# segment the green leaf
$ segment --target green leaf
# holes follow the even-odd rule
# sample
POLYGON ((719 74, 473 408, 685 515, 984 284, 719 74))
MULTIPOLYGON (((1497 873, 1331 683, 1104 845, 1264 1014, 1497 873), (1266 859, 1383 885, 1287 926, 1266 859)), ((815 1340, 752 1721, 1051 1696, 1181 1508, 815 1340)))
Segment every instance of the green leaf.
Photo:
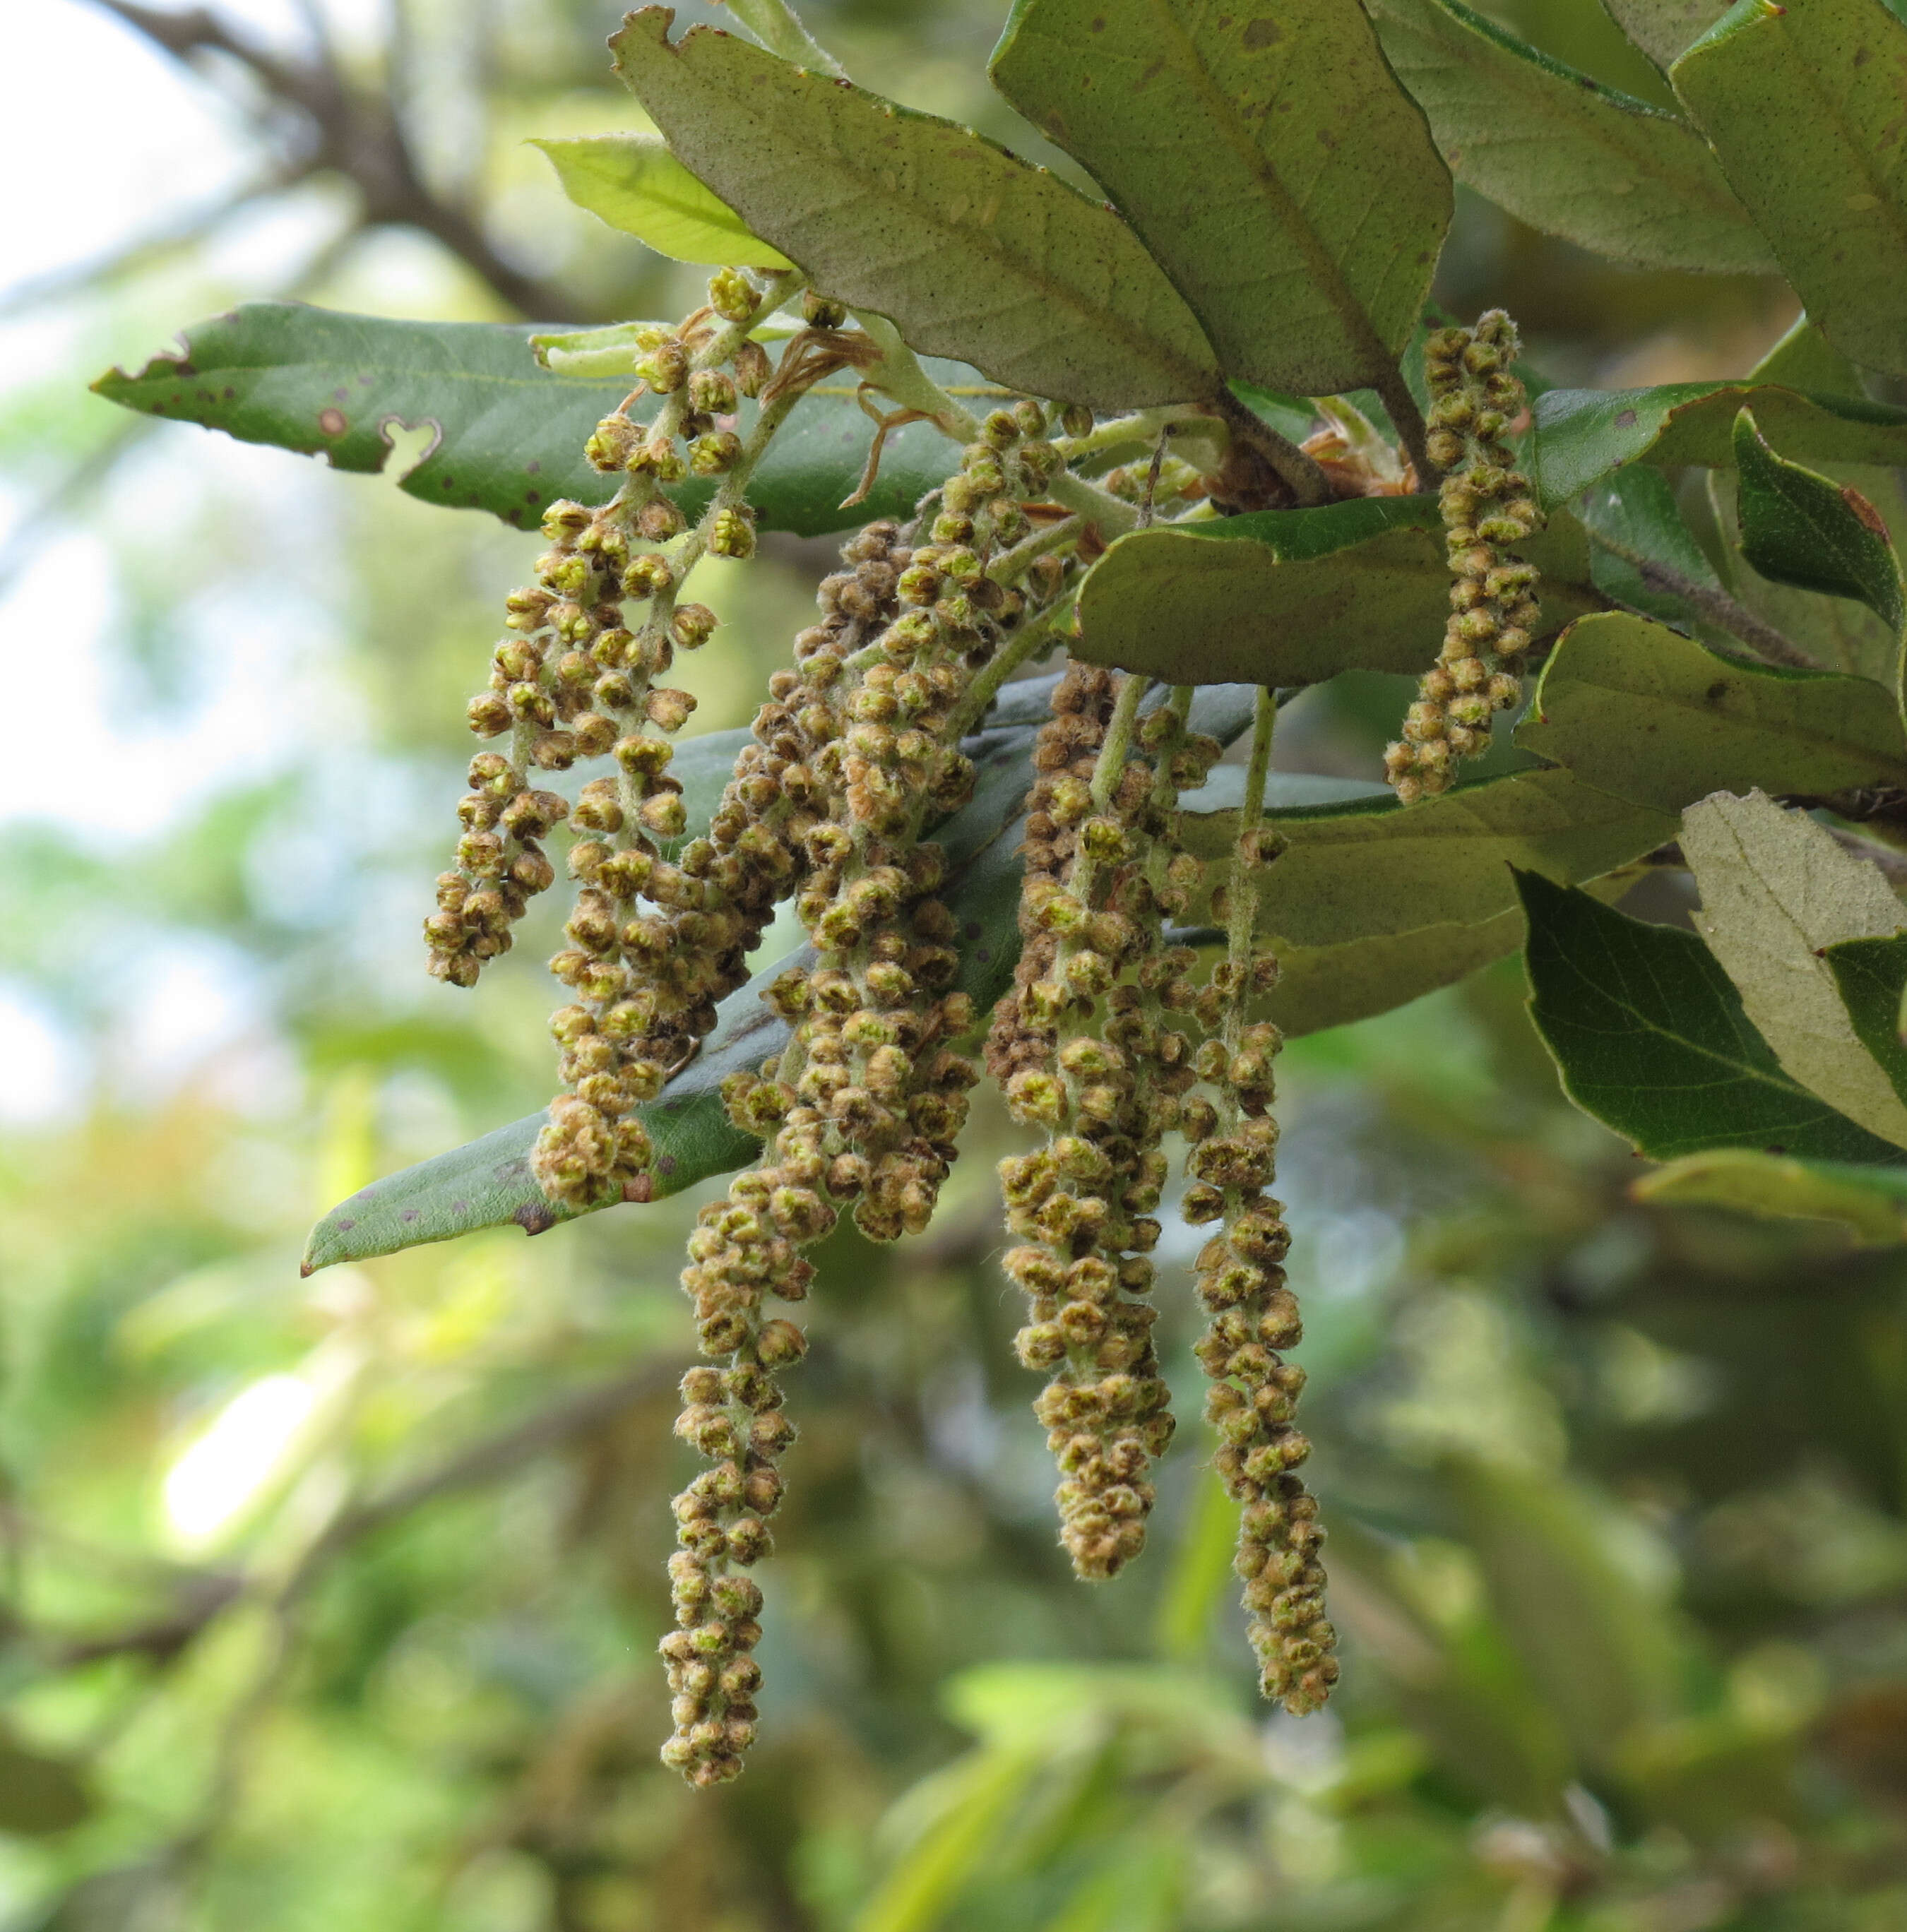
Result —
POLYGON ((1902 1099, 1907 1101, 1907 1048, 1901 1029, 1903 998, 1907 998, 1907 936, 1848 938, 1827 946, 1824 955, 1845 1013, 1858 1040, 1886 1074, 1902 1099))
POLYGON ((1689 465, 1713 468, 1734 466, 1734 421, 1742 406, 1752 406, 1765 433, 1797 459, 1890 464, 1907 463, 1907 412, 1855 396, 1815 394, 1749 382, 1704 382, 1617 392, 1554 389, 1539 396, 1533 405, 1534 430, 1524 461, 1545 505, 1563 503, 1620 465, 1644 459, 1667 470, 1689 465))
POLYGON ((1018 0, 990 67, 995 84, 1020 112, 1088 169, 1132 224, 1197 316, 1229 375, 1273 388, 1315 396, 1394 382, 1397 358, 1414 328, 1452 212, 1451 184, 1419 110, 1396 84, 1359 0, 1335 0, 1278 10, 1214 0, 1110 8, 1101 0, 1018 0))
MULTIPOLYGON (((1749 566, 1740 550, 1737 475, 1732 470, 1716 470, 1707 478, 1708 494, 1725 547, 1724 565, 1729 592, 1752 613, 1772 626, 1818 664, 1888 683, 1893 680, 1902 655, 1899 635, 1862 604, 1847 598, 1825 596, 1775 583, 1749 566)), ((1907 490, 1902 488, 1902 471, 1866 465, 1828 464, 1821 472, 1834 485, 1855 489, 1893 530, 1907 536, 1907 490)))
POLYGON ((1740 478, 1737 506, 1743 558, 1764 578, 1797 588, 1858 601, 1874 612, 1899 637, 1907 615, 1900 566, 1881 514, 1860 492, 1778 457, 1761 434, 1752 412, 1744 407, 1737 416, 1733 439, 1740 478))
POLYGON ((1479 923, 1443 922, 1399 933, 1378 934, 1320 946, 1302 946, 1272 934, 1265 942, 1280 963, 1280 981, 1266 1002, 1265 1012, 1292 1039, 1385 1012, 1467 976, 1470 973, 1513 951, 1522 943, 1524 926, 1520 910, 1512 909, 1479 923))
POLYGON ((1899 1162, 1900 1154, 1791 1080, 1744 1014, 1740 996, 1710 952, 1692 932, 1639 922, 1531 872, 1515 875, 1530 928, 1525 952, 1533 1021, 1559 1068, 1564 1090, 1580 1108, 1632 1141, 1640 1152, 1659 1160, 1720 1146, 1860 1162, 1899 1162))
POLYGON ((1759 791, 1741 796, 1720 792, 1691 806, 1683 814, 1680 844, 1701 898, 1695 925, 1740 994, 1744 1012, 1791 1077, 1874 1134, 1907 1147, 1907 1106, 1856 1034, 1824 951, 1841 940, 1893 938, 1907 923, 1907 913, 1875 866, 1844 850, 1827 830, 1799 812, 1785 810, 1759 791))
POLYGON ((1800 1218, 1841 1222, 1850 1228, 1860 1245, 1893 1245, 1907 1240, 1907 1172, 1896 1168, 1777 1156, 1739 1149, 1719 1149, 1682 1156, 1631 1184, 1632 1196, 1653 1204, 1706 1206, 1726 1208, 1768 1219, 1800 1218))
POLYGON ((1218 364, 1194 316, 1136 236, 1112 211, 957 124, 900 109, 846 82, 801 70, 737 39, 701 28, 668 41, 668 10, 652 6, 631 15, 611 42, 620 75, 688 168, 832 296, 888 316, 917 352, 958 357, 1014 388, 1105 410, 1207 398, 1220 385, 1218 364))
MULTIPOLYGON (((123 406, 301 453, 324 452, 336 470, 380 472, 390 455, 389 426, 428 427, 436 433, 431 448, 399 486, 425 502, 488 511, 517 526, 534 528, 551 500, 607 501, 615 484, 583 460, 582 447, 598 422, 629 394, 630 376, 587 380, 551 373, 537 365, 527 328, 502 325, 409 322, 344 314, 285 302, 251 303, 186 331, 182 353, 159 356, 134 374, 113 370, 92 386, 96 393, 123 406)), ((950 446, 929 424, 910 424, 887 438, 880 477, 868 501, 846 512, 839 506, 858 483, 873 431, 848 380, 812 391, 775 438, 749 489, 763 527, 813 536, 910 512, 920 496, 945 478, 950 446)), ((714 485, 692 478, 677 494, 685 510, 698 514, 714 485)), ((744 430, 755 406, 743 405, 744 430)))
POLYGON ((1591 538, 1592 582, 1605 596, 1648 616, 1686 628, 1693 621, 1689 602, 1656 573, 1665 570, 1699 587, 1719 590, 1719 581, 1706 555, 1686 526, 1672 486, 1661 471, 1646 464, 1623 466, 1584 493, 1575 506, 1591 538))
POLYGON ((785 256, 753 235, 737 215, 675 159, 659 135, 623 134, 583 139, 531 140, 550 158, 567 197, 614 228, 634 236, 660 254, 686 262, 785 270, 791 266, 785 256))
POLYGON ((1674 1700, 1677 1657, 1670 1610, 1661 1593, 1638 1588, 1635 1576, 1614 1558, 1612 1513, 1590 1492, 1556 1476, 1471 1459, 1457 1462, 1447 1472, 1470 1547, 1478 1558, 1496 1619, 1544 1702, 1555 1714, 1579 1762, 1595 1768, 1610 1766, 1623 1740, 1644 1724, 1666 1715, 1674 1700))
MULTIPOLYGON (((1347 668, 1416 674, 1434 662, 1447 614, 1449 580, 1435 496, 1362 498, 1308 509, 1266 512, 1131 532, 1116 541, 1085 580, 1074 656, 1183 682, 1253 682, 1284 686, 1323 681, 1347 668)), ((1601 604, 1591 586, 1586 538, 1572 517, 1562 512, 1522 550, 1539 568, 1545 634, 1601 604)))
POLYGON ((1369 0, 1385 50, 1398 74, 1427 112, 1437 142, 1458 178, 1530 225, 1631 266, 1758 273, 1773 267, 1768 250, 1699 134, 1685 121, 1608 88, 1540 53, 1455 0, 1369 0))
POLYGON ((1753 665, 1723 656, 1665 627, 1625 613, 1584 618, 1563 635, 1545 668, 1532 708, 1515 732, 1518 745, 1574 772, 1587 783, 1659 811, 1674 812, 1713 791, 1758 788, 1773 795, 1828 796, 1866 786, 1907 784, 1907 746, 1896 711, 1880 688, 1864 678, 1753 665))
POLYGON ((1730 0, 1603 0, 1604 7, 1629 40, 1665 74, 1675 59, 1726 10, 1730 0))
MULTIPOLYGON (((1260 877, 1260 930, 1297 946, 1317 947, 1398 936, 1448 923, 1473 928, 1516 908, 1510 868, 1531 868, 1572 883, 1599 878, 1675 836, 1674 816, 1628 804, 1562 770, 1535 770, 1473 782, 1406 808, 1388 794, 1338 804, 1269 808, 1267 815, 1290 843, 1260 877)), ((1210 861, 1227 856, 1236 836, 1236 812, 1227 802, 1221 809, 1188 810, 1181 817, 1185 849, 1210 861)), ((1193 795, 1195 802, 1238 787, 1234 782, 1193 795)), ((1230 782, 1239 768, 1221 766, 1215 778, 1230 782)))
POLYGON ((1805 392, 1861 397, 1866 393, 1857 366, 1827 340, 1804 314, 1800 316, 1750 372, 1749 380, 1756 384, 1776 384, 1805 392))
POLYGON ((1734 191, 1747 206, 1813 322, 1836 346, 1863 366, 1907 376, 1907 154, 1900 141, 1901 100, 1907 86, 1907 26, 1883 0, 1791 0, 1784 7, 1742 0, 1672 66, 1670 78, 1681 100, 1703 128, 1734 191))

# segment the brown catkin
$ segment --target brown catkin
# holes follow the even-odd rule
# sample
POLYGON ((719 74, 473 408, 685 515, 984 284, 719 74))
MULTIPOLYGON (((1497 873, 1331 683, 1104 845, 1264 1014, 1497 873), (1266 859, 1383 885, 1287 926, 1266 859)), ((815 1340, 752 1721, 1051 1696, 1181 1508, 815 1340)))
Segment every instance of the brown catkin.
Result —
POLYGON ((1004 548, 1027 531, 1019 500, 1041 496, 1057 463, 1036 405, 995 412, 945 487, 929 544, 912 543, 890 524, 872 524, 846 547, 848 569, 821 586, 822 622, 797 638, 795 668, 778 674, 755 730, 765 758, 744 760, 716 836, 739 838, 745 821, 773 826, 798 874, 797 905, 818 954, 814 966, 783 974, 768 997, 793 1026, 789 1044, 759 1075, 731 1076, 723 1092, 736 1123, 767 1140, 761 1159, 700 1214, 682 1284, 695 1303, 701 1347, 713 1360, 685 1379, 681 1430, 713 1462, 675 1503, 682 1546, 671 1562, 678 1628, 664 1640, 676 1724, 663 1757, 699 1785, 734 1777, 754 1726, 759 1592, 744 1572, 769 1546, 768 1521, 781 1497, 780 1454, 793 1437, 773 1373, 806 1346, 791 1322, 764 1317, 764 1297, 800 1300, 813 1272, 799 1251, 829 1232, 844 1208, 876 1240, 924 1228, 952 1159, 975 1074, 954 1042, 975 1023, 971 998, 955 988, 954 922, 938 896, 943 861, 918 836, 927 815, 952 812, 970 794, 973 771, 957 742, 967 687, 1026 613, 1025 596, 996 572, 1004 548), (774 818, 768 788, 749 782, 769 776, 787 817, 774 818))
POLYGON ((1276 984, 1276 962, 1254 944, 1257 875, 1283 849, 1282 836, 1259 823, 1274 707, 1263 699, 1251 770, 1225 892, 1230 946, 1213 982, 1225 1005, 1221 1032, 1200 1046, 1196 1064, 1216 1104, 1186 1109, 1184 1125, 1191 1148, 1183 1212, 1190 1222, 1221 1224, 1197 1258, 1196 1286, 1209 1320, 1194 1352, 1210 1381, 1206 1415, 1220 1438, 1215 1465, 1230 1496, 1242 1505, 1236 1561, 1263 1694, 1298 1714, 1320 1708, 1338 1676, 1335 1634, 1326 1618, 1317 1508, 1298 1472, 1311 1448, 1293 1421, 1304 1371, 1283 1358, 1302 1337, 1302 1321, 1283 1266, 1290 1240, 1281 1204, 1268 1192, 1276 1174, 1274 1059, 1281 1041, 1276 1026, 1248 1019, 1248 999, 1276 984))
POLYGON ((1448 789, 1460 760, 1488 748, 1492 714, 1515 705, 1521 692, 1516 672, 1537 633, 1536 572, 1513 548, 1540 529, 1543 519, 1529 482, 1502 439, 1524 407, 1524 388, 1509 369, 1518 350, 1515 327, 1503 310, 1490 310, 1470 330, 1449 328, 1434 333, 1425 346, 1425 371, 1431 399, 1428 453, 1447 472, 1440 494, 1452 583, 1450 616, 1437 662, 1423 677, 1401 735, 1386 752, 1386 773, 1404 804, 1448 789))
POLYGON ((1059 1465, 1061 1539, 1082 1578, 1110 1578, 1140 1552, 1155 1493, 1146 1471, 1170 1440, 1173 1425, 1151 1332, 1156 1312, 1149 1302, 1166 1162, 1161 1144, 1191 1077, 1188 1041, 1166 1022, 1158 992, 1186 962, 1161 949, 1162 920, 1172 894, 1163 855, 1174 833, 1178 784, 1200 782, 1218 747, 1187 740, 1179 699, 1134 728, 1145 682, 1075 666, 1063 680, 1036 745, 1020 919, 1023 946, 1014 993, 997 1009, 987 1057, 1017 1119, 1047 1130, 1046 1146, 1000 1166, 1010 1229, 1021 1241, 1005 1258, 1005 1270, 1028 1296, 1031 1318, 1017 1338, 1022 1361, 1053 1376, 1035 1406, 1059 1465))

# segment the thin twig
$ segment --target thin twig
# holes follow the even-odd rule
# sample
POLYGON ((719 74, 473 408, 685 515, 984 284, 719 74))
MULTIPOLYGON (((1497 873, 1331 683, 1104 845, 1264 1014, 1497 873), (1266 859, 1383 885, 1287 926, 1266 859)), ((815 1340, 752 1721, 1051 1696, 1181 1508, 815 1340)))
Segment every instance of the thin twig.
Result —
POLYGON ((1718 586, 1704 584, 1623 544, 1586 524, 1585 528, 1592 542, 1635 569, 1647 588, 1683 599, 1718 627, 1731 634, 1767 662, 1791 668, 1815 670, 1819 665, 1776 628, 1758 617, 1718 586))

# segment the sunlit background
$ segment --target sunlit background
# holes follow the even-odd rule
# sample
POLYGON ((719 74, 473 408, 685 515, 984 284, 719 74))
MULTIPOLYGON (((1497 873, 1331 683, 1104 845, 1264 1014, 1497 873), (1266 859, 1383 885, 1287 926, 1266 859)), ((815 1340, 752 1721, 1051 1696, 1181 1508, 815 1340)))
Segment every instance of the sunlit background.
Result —
MULTIPOLYGON (((1050 1532, 1050 1472, 1011 1340, 991 1162, 1011 1131, 984 1110, 933 1232, 892 1255, 832 1240, 792 1410, 803 1426, 769 1592, 762 1744, 740 1786, 693 1796, 657 1765, 675 1382, 692 1340, 674 1259, 698 1196, 299 1277, 308 1222, 365 1181, 534 1109, 549 1087, 537 942, 466 994, 424 976, 418 932, 468 753, 461 707, 537 540, 309 461, 115 410, 86 386, 238 300, 273 296, 374 314, 471 320, 678 315, 697 280, 568 206, 527 137, 636 125, 602 52, 619 10, 588 0, 221 0, 212 14, 38 0, 2 10, 0 626, 8 726, 0 740, 0 1928, 779 1932, 1899 1932, 1907 1905, 1907 1274, 1839 1238, 1632 1206, 1625 1150, 1565 1104, 1524 1018, 1514 963, 1386 1018, 1298 1043, 1287 1054, 1285 1172, 1347 1680, 1328 1715, 1266 1719, 1232 1606, 1227 1508, 1183 1430, 1145 1563, 1107 1588, 1072 1582, 1050 1532), (371 165, 396 129, 414 164, 398 195, 371 165)), ((1792 317, 1778 285, 1616 271, 1464 198, 1439 293, 1459 314, 1506 302, 1552 378, 1614 386, 1743 372, 1792 317)), ((842 0, 805 13, 866 85, 1053 158, 984 86, 1005 0, 842 0)), ((830 553, 781 540, 697 580, 726 620, 721 646, 686 663, 699 730, 746 722, 830 553)), ((1308 698, 1281 756, 1368 776, 1398 704, 1388 680, 1308 698)), ((1590 0, 1518 0, 1501 17, 1603 80, 1666 100, 1590 0)), ((1164 1328, 1182 1415, 1198 1404, 1185 1293, 1164 1328)))

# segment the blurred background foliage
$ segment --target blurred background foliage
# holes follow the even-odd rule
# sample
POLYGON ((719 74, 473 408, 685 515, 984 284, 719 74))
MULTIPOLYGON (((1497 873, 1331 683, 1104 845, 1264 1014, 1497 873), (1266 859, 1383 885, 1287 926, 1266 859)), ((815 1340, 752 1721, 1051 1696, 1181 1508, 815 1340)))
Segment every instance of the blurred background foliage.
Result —
MULTIPOLYGON (((658 1766, 674 1384, 691 1340, 676 1256, 698 1197, 298 1278, 306 1222, 365 1180, 536 1107, 549 1082, 536 943, 464 994, 424 979, 416 934, 467 756, 461 704, 536 539, 194 430, 125 417, 85 392, 107 362, 143 358, 182 322, 255 295, 437 318, 670 316, 695 299, 694 278, 569 208, 525 137, 632 125, 603 56, 608 0, 233 0, 214 12, 43 0, 0 22, 12 74, 0 459, 8 730, 0 829, 0 1927, 63 1932, 364 1931, 1176 1932, 1176 1928, 1436 1932, 1896 1932, 1907 1910, 1907 1262, 1830 1234, 1633 1205, 1629 1156, 1565 1102, 1525 1018, 1516 966, 1287 1054, 1286 1167, 1345 1684, 1328 1715, 1266 1718, 1235 1623, 1227 1508, 1188 1427, 1169 1463, 1152 1556, 1115 1587, 1075 1584, 1054 1544, 1045 1453, 1011 1350, 991 1162, 1011 1130, 984 1113, 932 1234, 892 1252, 839 1234, 823 1258, 781 1556, 770 1564, 763 1743, 740 1786, 698 1796, 658 1766)), ((1552 378, 1616 386, 1745 371, 1792 313, 1778 285, 1617 271, 1464 198, 1439 294, 1458 313, 1506 302, 1552 378)), ((809 17, 867 85, 1043 154, 981 79, 1004 0, 815 0, 809 17)), ((687 665, 708 729, 741 723, 803 614, 827 548, 774 542, 764 561, 706 572, 724 641, 687 665)), ((1398 693, 1362 678, 1307 698, 1281 757, 1371 774, 1398 693)), ((1607 81, 1662 97, 1590 0, 1503 0, 1506 22, 1607 81)), ((1186 1292, 1164 1331, 1183 1412, 1197 1406, 1186 1292)))

